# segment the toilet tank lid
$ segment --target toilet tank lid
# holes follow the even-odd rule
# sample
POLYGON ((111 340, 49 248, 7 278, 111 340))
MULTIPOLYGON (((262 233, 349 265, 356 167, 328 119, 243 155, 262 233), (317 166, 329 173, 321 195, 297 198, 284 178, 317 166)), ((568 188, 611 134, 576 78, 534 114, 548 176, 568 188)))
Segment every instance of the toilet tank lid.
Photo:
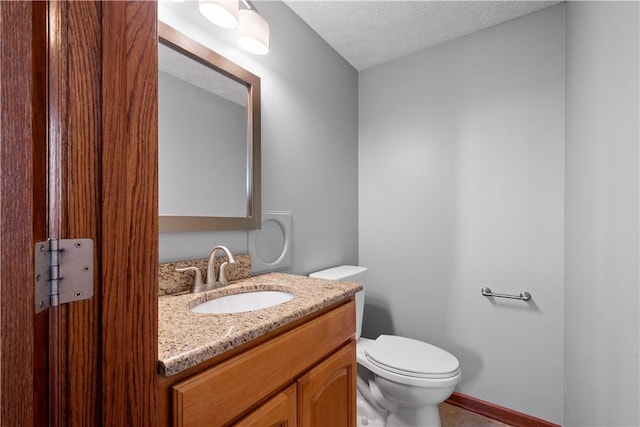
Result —
POLYGON ((331 280, 346 281, 352 281, 356 282, 364 279, 366 275, 367 269, 366 267, 346 265, 343 265, 316 272, 309 275, 309 277, 331 280))

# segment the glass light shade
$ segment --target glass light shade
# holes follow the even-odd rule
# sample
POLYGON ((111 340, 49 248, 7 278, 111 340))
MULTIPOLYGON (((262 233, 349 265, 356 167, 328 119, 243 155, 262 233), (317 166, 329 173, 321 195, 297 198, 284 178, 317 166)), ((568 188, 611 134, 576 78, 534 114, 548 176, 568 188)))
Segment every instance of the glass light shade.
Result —
POLYGON ((199 10, 208 20, 217 25, 224 28, 235 28, 238 24, 238 14, 239 4, 238 0, 199 0, 199 10))
POLYGON ((260 55, 266 55, 269 51, 269 26, 266 20, 253 10, 245 9, 240 9, 238 15, 237 41, 246 50, 252 53, 260 55))

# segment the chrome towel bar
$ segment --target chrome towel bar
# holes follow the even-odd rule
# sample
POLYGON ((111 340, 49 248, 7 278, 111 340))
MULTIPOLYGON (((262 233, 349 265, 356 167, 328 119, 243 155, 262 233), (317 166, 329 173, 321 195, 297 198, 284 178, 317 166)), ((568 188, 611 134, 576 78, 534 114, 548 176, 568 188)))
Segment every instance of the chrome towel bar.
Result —
POLYGON ((519 295, 512 295, 496 293, 493 293, 490 288, 484 286, 481 290, 482 295, 488 297, 496 297, 528 301, 532 299, 532 297, 530 293, 526 291, 521 292, 519 295))

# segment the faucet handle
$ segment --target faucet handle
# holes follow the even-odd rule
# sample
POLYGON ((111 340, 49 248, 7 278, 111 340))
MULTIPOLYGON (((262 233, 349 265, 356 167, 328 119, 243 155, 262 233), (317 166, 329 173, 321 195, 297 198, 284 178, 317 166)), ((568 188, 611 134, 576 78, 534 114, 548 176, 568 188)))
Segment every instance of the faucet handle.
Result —
POLYGON ((228 281, 226 277, 226 270, 227 266, 231 263, 235 263, 235 259, 233 262, 226 262, 222 263, 219 269, 218 278, 218 283, 225 286, 228 285, 228 281))
POLYGON ((195 274, 194 283, 191 289, 191 293, 202 292, 204 289, 202 277, 202 273, 200 269, 193 266, 189 266, 191 267, 179 268, 174 269, 179 272, 194 271, 195 274))

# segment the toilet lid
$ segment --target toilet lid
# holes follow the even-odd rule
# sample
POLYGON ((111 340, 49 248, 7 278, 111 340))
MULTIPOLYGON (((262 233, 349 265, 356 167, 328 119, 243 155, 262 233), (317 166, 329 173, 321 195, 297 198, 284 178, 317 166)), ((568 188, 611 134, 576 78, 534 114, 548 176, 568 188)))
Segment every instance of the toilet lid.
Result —
POLYGON ((459 362, 453 355, 433 345, 420 341, 404 337, 385 335, 380 335, 366 350, 366 357, 374 364, 386 370, 408 376, 424 378, 446 378, 456 375, 459 370, 459 362))

